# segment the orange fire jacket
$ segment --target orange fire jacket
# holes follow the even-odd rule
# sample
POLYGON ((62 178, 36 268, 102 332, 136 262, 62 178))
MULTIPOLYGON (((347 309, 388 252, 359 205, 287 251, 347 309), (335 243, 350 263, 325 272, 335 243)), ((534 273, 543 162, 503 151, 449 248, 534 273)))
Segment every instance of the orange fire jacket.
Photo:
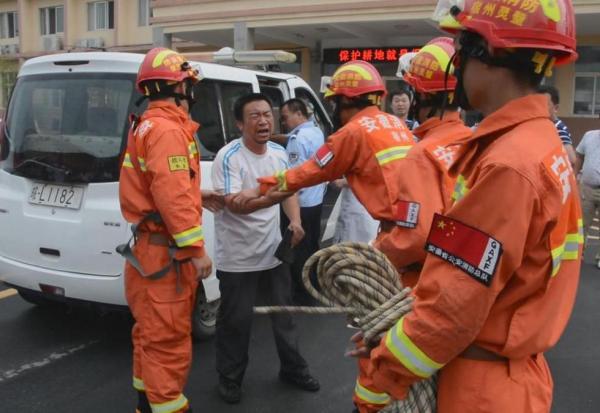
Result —
POLYGON ((180 249, 177 253, 177 259, 205 256, 201 216, 202 212, 200 186, 199 150, 193 136, 200 125, 190 119, 187 113, 173 103, 163 101, 151 102, 135 127, 129 132, 127 149, 122 166, 119 191, 122 214, 128 222, 138 223, 147 215, 153 212, 159 212, 163 222, 159 224, 152 222, 144 223, 142 230, 162 233, 171 239, 180 249))
POLYGON ((397 197, 394 191, 396 190, 394 170, 415 144, 414 137, 401 120, 380 110, 373 105, 357 113, 346 125, 329 137, 326 143, 316 152, 315 156, 296 168, 279 172, 274 179, 270 177, 259 178, 263 190, 278 184, 280 190, 294 191, 345 176, 351 189, 373 218, 380 220, 395 220, 396 214, 394 201, 397 197))
POLYGON ((419 271, 403 271, 407 266, 424 263, 426 254, 424 247, 434 213, 441 213, 450 206, 452 194, 454 190, 455 179, 449 175, 448 169, 454 162, 460 149, 460 143, 472 135, 471 129, 465 126, 457 112, 447 112, 442 119, 435 117, 428 119, 412 132, 421 140, 410 151, 406 159, 395 167, 396 178, 394 182, 397 186, 394 192, 398 194, 398 203, 413 204, 418 210, 415 225, 397 225, 389 232, 380 232, 373 246, 385 253, 399 271, 403 272, 403 284, 414 287, 419 271), (435 156, 443 156, 443 161, 439 162, 435 156), (439 143, 444 140, 444 147, 439 143))
POLYGON ((369 375, 377 387, 398 399, 405 398, 409 385, 419 379, 429 377, 472 344, 510 359, 523 358, 546 351, 555 344, 563 332, 573 307, 579 277, 583 238, 581 212, 576 181, 567 156, 549 117, 545 96, 531 95, 510 102, 485 118, 464 146, 468 149, 453 167, 460 171, 454 204, 444 215, 435 215, 426 246, 428 255, 416 289, 413 310, 388 331, 378 347, 371 353, 369 375))

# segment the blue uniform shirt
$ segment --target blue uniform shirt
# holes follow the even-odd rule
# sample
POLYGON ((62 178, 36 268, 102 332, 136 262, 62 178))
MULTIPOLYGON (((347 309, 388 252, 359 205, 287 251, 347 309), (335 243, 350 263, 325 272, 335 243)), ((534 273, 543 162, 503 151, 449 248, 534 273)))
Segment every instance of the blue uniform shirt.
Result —
MULTIPOLYGON (((290 166, 293 168, 300 165, 312 157, 319 147, 324 144, 324 135, 320 128, 316 126, 312 121, 308 121, 298 126, 288 134, 288 140, 286 150, 288 154, 290 166)), ((320 184, 310 187, 301 189, 298 193, 300 207, 310 207, 322 204, 325 191, 326 184, 320 184)))

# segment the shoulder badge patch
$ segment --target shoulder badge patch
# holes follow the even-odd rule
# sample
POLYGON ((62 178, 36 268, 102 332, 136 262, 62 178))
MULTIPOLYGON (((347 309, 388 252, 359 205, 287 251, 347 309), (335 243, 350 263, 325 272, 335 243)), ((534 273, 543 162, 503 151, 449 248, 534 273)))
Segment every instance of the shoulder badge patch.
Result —
POLYGON ((189 166, 188 157, 186 156, 169 156, 168 159, 169 169, 171 172, 180 171, 187 171, 189 170, 189 166))
POLYGON ((153 125, 153 124, 150 120, 146 120, 140 124, 136 129, 136 134, 138 138, 142 139, 151 129, 153 125))
POLYGON ((328 145, 324 144, 315 152, 314 158, 320 168, 324 168, 334 157, 333 153, 330 149, 328 145))
POLYGON ((420 204, 415 202, 403 201, 398 201, 394 206, 394 215, 396 224, 403 227, 410 228, 415 228, 418 222, 419 213, 420 209, 420 204))
POLYGON ((459 268, 477 281, 490 286, 496 271, 500 257, 503 251, 501 243, 484 232, 453 219, 439 214, 435 214, 432 225, 425 247, 427 252, 433 254, 459 268))

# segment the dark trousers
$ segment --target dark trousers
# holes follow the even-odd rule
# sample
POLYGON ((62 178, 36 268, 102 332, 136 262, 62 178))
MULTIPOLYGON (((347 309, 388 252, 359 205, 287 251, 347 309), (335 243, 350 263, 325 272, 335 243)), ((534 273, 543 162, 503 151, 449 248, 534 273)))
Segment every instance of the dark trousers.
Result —
MULTIPOLYGON (((319 250, 319 244, 321 228, 322 203, 318 205, 311 207, 304 207, 300 208, 302 226, 305 232, 305 238, 294 248, 295 254, 295 259, 291 266, 292 286, 294 296, 306 292, 302 282, 302 271, 305 263, 313 254, 319 250)), ((282 235, 289 224, 287 217, 282 211, 281 216, 282 235)))
MULTIPOLYGON (((217 276, 220 282, 221 301, 216 323, 216 367, 221 379, 229 380, 241 385, 248 362, 248 350, 253 317, 253 307, 256 301, 257 295, 264 300, 264 305, 290 305, 290 275, 287 265, 283 264, 275 268, 268 270, 254 272, 236 273, 217 271, 217 276)), ((306 362, 299 352, 296 326, 290 313, 270 314, 275 343, 280 361, 280 370, 290 374, 302 376, 308 373, 308 367, 306 362)))

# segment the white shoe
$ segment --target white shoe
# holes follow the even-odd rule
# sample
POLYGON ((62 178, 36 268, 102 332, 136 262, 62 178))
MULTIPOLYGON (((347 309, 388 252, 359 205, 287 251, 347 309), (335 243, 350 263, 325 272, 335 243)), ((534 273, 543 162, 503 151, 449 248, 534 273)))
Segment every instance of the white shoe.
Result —
POLYGON ((600 268, 600 260, 597 260, 597 264, 596 265, 599 270, 600 268))

